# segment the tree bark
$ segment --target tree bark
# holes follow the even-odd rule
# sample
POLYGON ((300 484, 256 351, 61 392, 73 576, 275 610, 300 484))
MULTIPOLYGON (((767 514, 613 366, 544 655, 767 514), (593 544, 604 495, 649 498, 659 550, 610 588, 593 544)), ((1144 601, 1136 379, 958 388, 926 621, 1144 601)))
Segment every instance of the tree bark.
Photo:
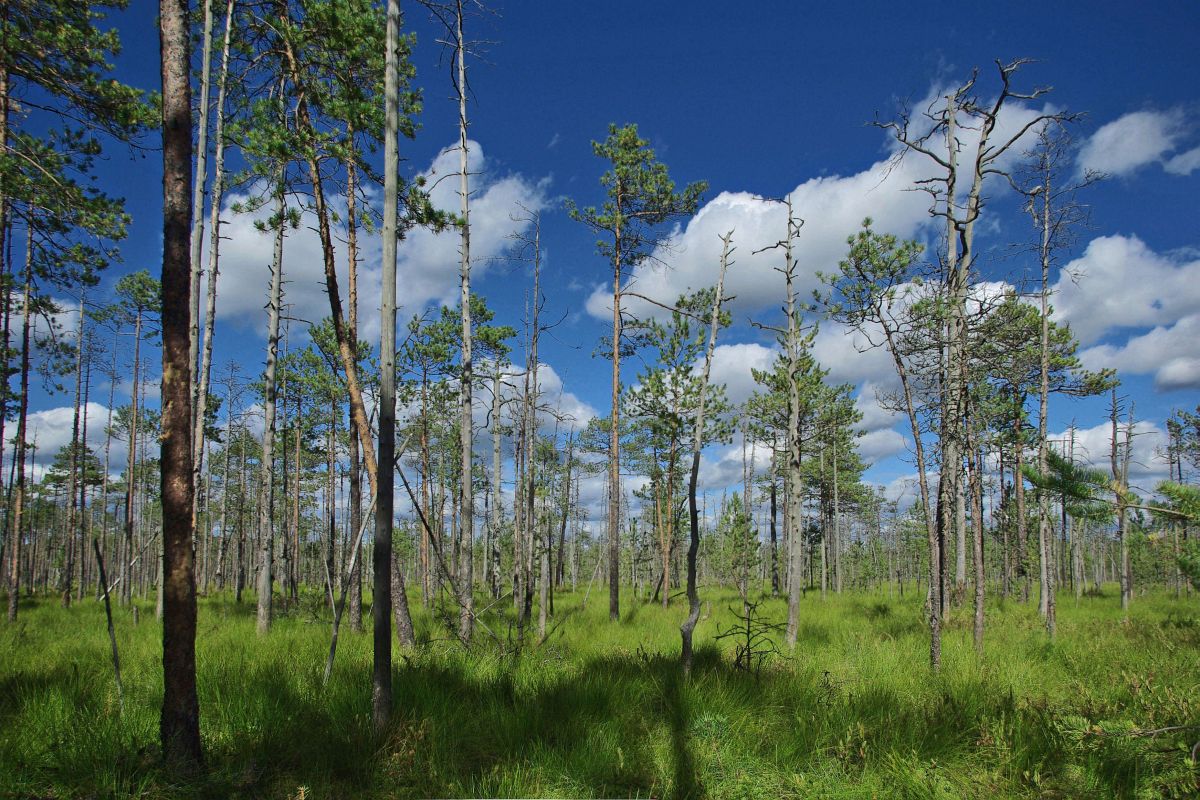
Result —
POLYGON ((8 553, 10 561, 7 616, 9 623, 17 620, 21 575, 21 556, 24 522, 26 478, 25 462, 28 408, 31 330, 32 244, 33 232, 31 224, 27 233, 22 318, 20 382, 21 390, 18 406, 18 421, 13 462, 16 469, 15 486, 8 541, 8 553))
MULTIPOLYGON (((204 457, 205 429, 209 394, 216 309, 220 235, 220 213, 224 187, 224 109, 227 85, 232 23, 235 0, 227 0, 221 65, 218 81, 218 94, 216 106, 214 170, 210 204, 208 268, 202 354, 195 390, 196 405, 194 412, 193 443, 193 483, 197 486, 204 457)), ((199 247, 193 245, 194 258, 200 259, 199 247)))
MULTIPOLYGON (((400 17, 399 0, 387 0, 387 45, 385 87, 385 169, 381 306, 380 373, 378 462, 385 468, 377 472, 368 457, 368 472, 373 474, 373 493, 376 498, 375 518, 372 615, 373 627, 372 717, 375 732, 382 733, 390 723, 392 700, 391 662, 392 645, 391 634, 393 555, 392 551, 395 436, 395 352, 397 243, 398 157, 398 75, 397 52, 400 17)), ((370 448, 369 432, 365 425, 359 430, 365 447, 370 448)))
POLYGON ((457 58, 457 78, 456 83, 459 114, 460 220, 461 243, 460 256, 462 339, 460 386, 460 421, 461 465, 459 530, 458 539, 462 552, 459 562, 458 581, 461 595, 459 599, 460 610, 459 639, 465 642, 470 640, 474 624, 473 571, 473 548, 474 530, 472 383, 473 376, 471 311, 470 304, 470 242, 467 92, 462 0, 455 0, 455 42, 457 58))
POLYGON ((163 554, 164 589, 163 660, 164 691, 160 729, 164 757, 168 761, 197 767, 202 761, 195 663, 196 607, 192 518, 192 449, 191 366, 189 362, 190 272, 188 241, 190 223, 188 202, 191 185, 191 120, 188 12, 186 0, 160 0, 160 30, 162 77, 164 255, 162 273, 162 328, 163 350, 161 399, 162 403, 161 486, 164 549, 163 554))
POLYGON ((277 406, 277 365, 282 289, 285 219, 283 168, 281 164, 277 176, 275 215, 276 228, 268 306, 268 325, 266 359, 264 374, 264 424, 258 496, 258 536, 260 549, 256 625, 259 635, 269 632, 272 620, 274 565, 274 455, 275 421, 277 406))
POLYGON ((699 519, 697 501, 698 476, 703 438, 706 395, 719 324, 724 282, 732 251, 732 231, 721 237, 723 245, 705 356, 694 423, 692 458, 689 476, 688 500, 689 508, 689 547, 687 555, 687 593, 689 604, 689 614, 681 626, 681 665, 685 675, 690 674, 693 663, 693 634, 700 617, 700 604, 697 582, 697 556, 699 548, 699 519))

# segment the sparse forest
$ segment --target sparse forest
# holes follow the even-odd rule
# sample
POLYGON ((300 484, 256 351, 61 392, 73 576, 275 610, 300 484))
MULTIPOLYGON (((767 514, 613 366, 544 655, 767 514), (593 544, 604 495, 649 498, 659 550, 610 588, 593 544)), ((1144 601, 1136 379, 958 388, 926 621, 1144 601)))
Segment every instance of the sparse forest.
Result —
MULTIPOLYGON (((752 191, 687 153, 689 139, 630 122, 625 84, 587 114, 588 140, 558 134, 575 105, 496 88, 534 78, 503 6, 469 0, 164 0, 148 3, 11 0, 0 8, 0 546, 7 623, 0 624, 0 797, 1193 797, 1200 793, 1200 349, 1200 266, 1194 222, 1200 123, 1182 107, 1091 118, 1044 63, 1011 56, 1002 38, 964 64, 899 77, 868 98, 842 97, 874 164, 791 162, 787 142, 727 158, 779 163, 752 191), (499 161, 489 131, 507 119, 535 149, 533 162, 499 161), (1171 233, 1138 239, 1124 202, 1174 221, 1171 233), (1128 197, 1135 172, 1187 188, 1128 197)), ((595 32, 620 60, 659 61, 595 32)))

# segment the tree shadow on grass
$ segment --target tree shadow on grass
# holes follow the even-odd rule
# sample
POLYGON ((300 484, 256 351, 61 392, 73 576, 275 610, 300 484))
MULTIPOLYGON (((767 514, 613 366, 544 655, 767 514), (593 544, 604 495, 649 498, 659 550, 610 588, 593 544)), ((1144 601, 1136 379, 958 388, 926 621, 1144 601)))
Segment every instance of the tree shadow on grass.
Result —
MULTIPOLYGON (((644 796, 686 798, 733 795, 761 777, 764 797, 797 772, 838 773, 851 783, 866 770, 890 770, 889 764, 953 764, 976 758, 992 736, 1002 736, 994 755, 1008 772, 1049 774, 1073 758, 1053 731, 1060 708, 1038 715, 997 688, 950 681, 914 697, 901 683, 861 685, 805 667, 806 658, 831 639, 830 627, 810 622, 802 625, 793 669, 768 669, 758 678, 733 669, 726 656, 711 645, 698 647, 692 677, 682 677, 676 653, 615 652, 589 658, 571 655, 562 647, 531 648, 516 656, 482 643, 470 655, 450 643, 397 654, 394 672, 394 721, 383 737, 371 733, 369 670, 348 652, 328 689, 320 690, 317 671, 281 668, 279 659, 203 668, 201 714, 209 770, 203 780, 181 785, 139 753, 154 746, 150 739, 113 744, 109 779, 87 777, 87 770, 105 762, 97 753, 71 753, 67 744, 37 780, 42 795, 104 794, 103 786, 149 786, 151 796, 290 797, 309 797, 550 796, 644 796)), ((18 672, 0 676, 0 725, 20 711, 21 697, 48 691, 61 693, 82 714, 96 713, 96 691, 66 664, 38 673, 18 672)), ((905 623, 906 615, 877 613, 871 623, 876 628, 905 623)))

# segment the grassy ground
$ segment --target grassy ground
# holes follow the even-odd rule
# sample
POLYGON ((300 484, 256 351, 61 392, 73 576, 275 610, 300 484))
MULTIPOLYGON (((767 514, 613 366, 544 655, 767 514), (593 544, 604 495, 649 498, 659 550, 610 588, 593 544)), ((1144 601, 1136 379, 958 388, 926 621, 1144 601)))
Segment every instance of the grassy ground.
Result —
MULTIPOLYGON (((604 598, 559 597, 557 627, 547 643, 517 655, 486 641, 467 654, 423 611, 416 621, 426 644, 395 659, 395 725, 383 739, 370 735, 370 635, 344 632, 331 685, 322 691, 320 679, 328 643, 328 616, 314 598, 280 619, 267 639, 255 636, 252 605, 207 598, 200 607, 198 672, 206 771, 202 777, 176 778, 159 769, 156 739, 161 688, 159 631, 148 605, 135 627, 127 609, 116 612, 125 688, 125 712, 119 714, 101 605, 91 601, 65 612, 52 600, 29 602, 15 625, 0 625, 0 797, 498 797, 513 796, 947 798, 974 797, 1194 797, 1200 794, 1200 771, 1188 755, 1200 727, 1200 603, 1152 595, 1137 598, 1130 623, 1124 624, 1111 587, 1105 596, 1061 600, 1058 641, 1046 642, 1035 609, 1012 603, 989 607, 987 653, 981 662, 973 655, 968 611, 956 612, 948 626, 943 674, 930 676, 919 600, 884 594, 805 599, 798 648, 768 661, 757 676, 733 669, 733 641, 713 638, 733 620, 734 595, 706 589, 711 616, 699 625, 697 665, 689 681, 678 675, 678 628, 683 606, 630 605, 619 624, 609 624, 604 598), (1147 736, 1153 728, 1194 726, 1147 736)), ((492 610, 484 621, 506 640, 508 620, 492 610)), ((768 618, 783 619, 783 601, 770 600, 759 608, 768 618)))

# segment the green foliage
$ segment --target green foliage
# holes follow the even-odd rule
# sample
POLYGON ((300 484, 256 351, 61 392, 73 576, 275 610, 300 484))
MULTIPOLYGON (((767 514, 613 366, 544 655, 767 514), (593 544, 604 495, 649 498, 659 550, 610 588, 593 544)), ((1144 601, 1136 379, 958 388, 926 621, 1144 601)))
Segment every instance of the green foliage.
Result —
POLYGON ((1074 518, 1096 523, 1109 522, 1113 515, 1113 508, 1106 498, 1102 499, 1100 495, 1111 488, 1111 479, 1106 473, 1077 464, 1052 450, 1047 450, 1047 474, 1040 474, 1035 465, 1022 464, 1022 475, 1039 491, 1048 493, 1054 498, 1059 499, 1065 504, 1068 515, 1074 518))
POLYGON ((112 60, 121 50, 118 28, 106 25, 107 11, 125 9, 127 0, 79 2, 75 0, 14 0, 6 3, 0 30, 0 57, 10 82, 10 92, 20 95, 35 87, 53 99, 52 103, 38 105, 38 109, 61 119, 81 123, 121 139, 131 139, 157 124, 154 112, 141 91, 111 79, 112 60))
MULTIPOLYGON (((1187 751, 1200 735, 1194 728, 1147 735, 1147 731, 1200 724, 1193 657, 1200 642, 1194 602, 1154 593, 1138 600, 1125 624, 1116 593, 1060 605, 1058 639, 1047 646, 1034 608, 989 606, 989 645, 983 661, 975 658, 969 629, 952 616, 946 635, 944 674, 933 679, 921 665, 928 645, 921 621, 922 593, 848 595, 806 602, 796 652, 765 663, 758 678, 733 668, 736 645, 715 635, 737 624, 737 595, 712 592, 712 614, 697 628, 697 658, 690 680, 681 679, 677 657, 680 609, 643 605, 619 625, 608 624, 604 603, 580 607, 581 594, 556 593, 556 632, 546 644, 512 655, 483 642, 468 652, 444 636, 433 613, 413 608, 420 646, 398 656, 394 722, 382 737, 372 735, 369 716, 371 635, 344 629, 332 681, 322 691, 319 672, 328 648, 328 612, 314 593, 279 618, 266 640, 254 634, 253 603, 236 606, 226 595, 201 600, 197 660, 207 770, 190 778, 168 775, 157 760, 162 635, 145 600, 136 626, 127 609, 114 608, 125 689, 125 714, 118 714, 102 605, 89 601, 63 611, 54 597, 29 601, 22 624, 0 627, 0 794, 17 796, 270 797, 650 796, 657 797, 1056 797, 1181 798, 1194 796, 1198 772, 1187 751)), ((513 617, 510 603, 484 611, 487 627, 502 633, 513 617)), ((767 599, 757 609, 766 623, 784 620, 784 600, 767 599)))
POLYGON ((101 324, 119 329, 133 326, 140 318, 142 325, 142 336, 147 337, 157 332, 158 316, 161 309, 161 286, 159 281, 152 277, 147 269, 124 275, 115 285, 115 302, 98 309, 92 313, 93 319, 101 324))
POLYGON ((876 233, 872 227, 872 219, 863 220, 861 231, 847 239, 849 250, 847 257, 839 263, 837 273, 817 273, 824 286, 824 291, 814 290, 814 301, 829 317, 861 331, 872 323, 893 320, 921 283, 914 271, 924 247, 914 240, 900 241, 894 235, 876 233))
POLYGON ((682 192, 678 192, 665 164, 658 161, 647 140, 640 138, 636 124, 620 126, 610 124, 607 138, 602 142, 592 142, 593 154, 611 164, 600 180, 608 198, 601 206, 580 208, 571 200, 567 200, 567 210, 571 218, 604 237, 597 241, 597 251, 619 272, 632 268, 648 259, 662 239, 661 226, 678 217, 694 214, 708 183, 702 181, 689 184, 682 192))

